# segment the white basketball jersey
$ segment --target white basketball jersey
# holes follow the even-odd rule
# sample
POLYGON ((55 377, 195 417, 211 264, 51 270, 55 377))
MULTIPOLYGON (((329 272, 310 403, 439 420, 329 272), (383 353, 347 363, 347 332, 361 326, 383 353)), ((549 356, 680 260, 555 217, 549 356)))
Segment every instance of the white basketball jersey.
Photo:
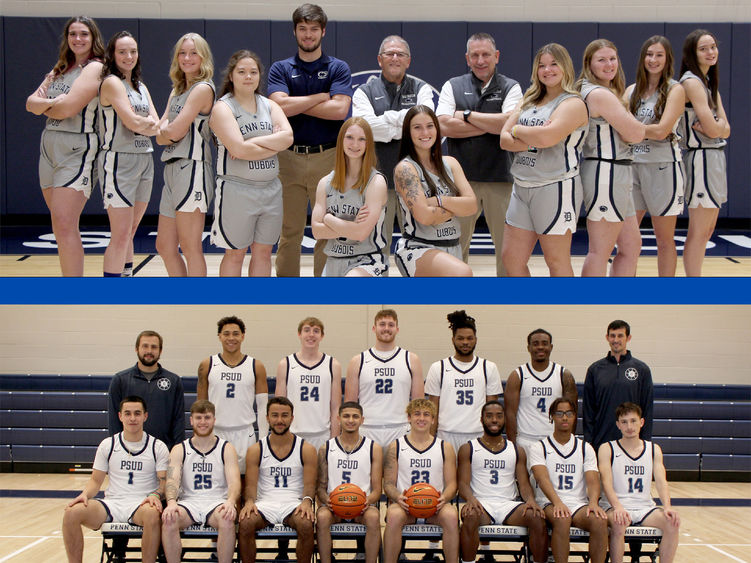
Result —
POLYGON ((476 356, 470 363, 458 362, 453 356, 432 364, 426 380, 425 393, 429 395, 440 396, 440 405, 438 419, 438 429, 446 432, 482 434, 481 410, 486 401, 487 395, 502 395, 502 390, 499 373, 495 364, 476 356))
POLYGON ((307 366, 300 361, 294 353, 286 357, 287 367, 285 376, 287 385, 287 398, 294 404, 294 418, 290 428, 293 433, 303 432, 310 433, 324 432, 330 429, 330 410, 331 388, 333 377, 333 358, 325 353, 319 362, 312 366, 307 366))
POLYGON ((638 511, 656 506, 651 494, 651 484, 653 476, 653 469, 654 447, 652 442, 643 440, 644 449, 640 455, 635 458, 631 457, 620 444, 618 440, 608 442, 611 450, 611 463, 614 489, 618 498, 626 511, 638 511))
POLYGON ((215 445, 206 454, 199 452, 193 445, 191 437, 183 442, 184 451, 181 490, 179 500, 207 499, 214 500, 226 500, 228 495, 228 487, 225 472, 225 452, 228 442, 217 437, 215 445))
POLYGON ((271 501, 280 505, 294 501, 301 502, 303 494, 303 470, 302 447, 304 440, 298 436, 294 436, 294 442, 288 455, 281 460, 271 448, 269 442, 269 437, 265 437, 260 443, 261 454, 259 468, 259 474, 257 488, 257 501, 271 501))
POLYGON ((444 462, 443 441, 439 438, 434 438, 432 443, 424 451, 417 450, 409 441, 407 436, 396 439, 397 445, 396 453, 398 466, 397 485, 398 490, 402 491, 417 483, 429 483, 440 492, 444 489, 443 466, 444 462))
POLYGON ((215 426, 219 428, 236 428, 252 426, 256 419, 256 415, 254 410, 256 377, 255 368, 255 359, 247 355, 237 366, 231 367, 226 364, 219 353, 211 356, 208 374, 208 398, 216 406, 216 419, 215 426))
MULTIPOLYGON (((564 445, 557 444, 550 436, 539 442, 542 446, 545 463, 553 486, 557 495, 566 506, 573 509, 582 504, 588 503, 585 479, 585 457, 589 467, 593 466, 596 471, 596 460, 593 448, 578 437, 572 436, 570 441, 564 445)), ((543 506, 550 503, 540 487, 536 485, 536 498, 539 505, 543 506)))
POLYGON ((519 496, 516 480, 515 471, 517 459, 517 452, 516 445, 507 440, 503 449, 498 452, 492 452, 478 439, 474 439, 469 442, 470 446, 471 477, 470 486, 473 493, 481 502, 486 501, 494 502, 499 501, 505 502, 516 500, 519 496))
POLYGON ((517 368, 517 372, 520 379, 520 394, 517 415, 517 432, 520 437, 529 441, 542 439, 551 435, 554 429, 548 413, 549 405, 557 398, 563 396, 563 375, 564 367, 551 361, 543 372, 536 372, 528 363, 517 368))
POLYGON ((122 432, 103 440, 98 448, 93 468, 107 473, 109 477, 109 485, 105 492, 105 498, 114 500, 125 499, 135 500, 141 498, 145 498, 148 494, 157 490, 159 486, 157 471, 166 471, 169 461, 169 453, 165 444, 159 440, 145 433, 145 439, 140 448, 136 451, 122 439, 122 432))
POLYGON ((360 444, 351 452, 346 451, 342 446, 337 437, 327 440, 325 447, 328 465, 328 487, 327 492, 329 493, 336 487, 343 483, 353 483, 362 489, 367 496, 371 491, 371 470, 373 455, 374 442, 366 437, 362 437, 360 444))
POLYGON ((412 371, 409 362, 409 351, 397 347, 391 356, 383 360, 371 348, 361 353, 361 363, 359 375, 359 400, 364 412, 365 426, 395 426, 407 423, 406 408, 410 400, 412 380, 412 371))

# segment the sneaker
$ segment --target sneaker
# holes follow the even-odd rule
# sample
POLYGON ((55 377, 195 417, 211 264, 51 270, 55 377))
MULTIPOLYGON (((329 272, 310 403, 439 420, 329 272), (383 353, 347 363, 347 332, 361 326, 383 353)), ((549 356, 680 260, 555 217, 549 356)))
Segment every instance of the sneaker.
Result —
POLYGON ((289 556, 287 552, 286 551, 282 552, 280 551, 276 556, 274 559, 275 561, 288 560, 289 560, 289 556))
POLYGON ((428 550, 424 555, 421 560, 425 562, 439 563, 443 561, 442 557, 440 555, 438 551, 428 550))
POLYGON ((486 563, 495 563, 495 559, 490 551, 486 551, 482 552, 482 556, 478 559, 479 562, 486 563))

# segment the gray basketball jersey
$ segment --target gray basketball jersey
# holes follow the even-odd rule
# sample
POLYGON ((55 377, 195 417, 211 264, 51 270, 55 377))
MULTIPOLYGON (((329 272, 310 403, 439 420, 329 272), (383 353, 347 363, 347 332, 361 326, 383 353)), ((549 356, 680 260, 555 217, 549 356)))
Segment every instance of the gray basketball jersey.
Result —
MULTIPOLYGON (((106 107, 100 103, 99 110, 100 128, 99 132, 101 149, 114 152, 133 153, 146 153, 153 152, 152 142, 149 137, 133 132, 125 126, 112 105, 106 107)), ((148 92, 144 83, 140 82, 138 91, 134 90, 130 81, 121 79, 126 89, 129 102, 135 114, 144 117, 149 116, 150 112, 148 92)))
MULTIPOLYGON (((679 131, 681 148, 686 149, 718 148, 723 147, 727 144, 726 139, 709 137, 693 129, 692 126, 697 120, 696 113, 691 103, 687 101, 683 114, 679 122, 679 131)), ((702 84, 705 90, 708 102, 710 99, 711 93, 702 79, 690 71, 686 71, 680 78, 681 83, 692 78, 699 80, 702 84)), ((716 111, 712 110, 713 115, 716 117, 716 111)))
POLYGON ((313 366, 308 366, 299 361, 295 353, 287 357, 287 368, 285 376, 287 387, 287 396, 294 406, 294 417, 290 429, 294 433, 302 432, 311 433, 328 431, 330 427, 331 414, 330 410, 331 398, 331 389, 333 377, 333 357, 323 353, 321 360, 313 366))
POLYGON ((285 503, 303 500, 303 471, 302 448, 304 440, 298 436, 294 436, 294 442, 288 455, 283 458, 278 458, 269 445, 269 437, 264 438, 260 443, 261 455, 257 487, 257 502, 268 500, 281 506, 285 503))
POLYGON ((336 487, 343 483, 353 483, 362 489, 367 496, 371 491, 371 471, 374 443, 370 438, 362 437, 359 445, 352 451, 348 451, 343 448, 337 436, 326 441, 326 455, 328 466, 328 485, 327 492, 329 493, 336 487))
POLYGON ((608 442, 611 452, 611 464, 614 490, 620 502, 627 511, 637 511, 647 509, 656 506, 651 494, 651 486, 653 475, 653 468, 654 448, 652 442, 643 440, 644 449, 640 455, 635 458, 631 457, 621 446, 618 440, 608 442))
POLYGON ((397 488, 402 491, 417 483, 429 483, 440 492, 444 489, 443 463, 444 465, 443 440, 439 438, 434 438, 432 443, 424 450, 417 450, 410 442, 407 435, 396 440, 396 454, 398 467, 397 488))
MULTIPOLYGON (((383 232, 383 226, 385 214, 385 206, 381 208, 379 218, 372 233, 362 241, 358 241, 342 237, 327 240, 324 250, 326 255, 339 258, 349 257, 375 253, 381 253, 386 245, 386 239, 383 232)), ((331 186, 334 170, 324 178, 326 182, 326 212, 342 219, 350 221, 354 220, 360 209, 365 203, 366 194, 371 182, 376 175, 383 175, 373 168, 365 188, 361 193, 359 189, 350 189, 343 193, 331 186)))
MULTIPOLYGON (((50 130, 80 133, 90 133, 95 132, 96 112, 99 98, 95 96, 78 114, 61 120, 59 119, 48 118, 45 127, 50 130)), ((48 98, 53 99, 62 94, 67 94, 70 90, 75 80, 81 75, 82 67, 78 66, 64 74, 57 76, 49 85, 47 91, 48 98)))
POLYGON ((213 500, 226 500, 228 495, 228 485, 226 480, 224 454, 228 442, 217 437, 215 445, 211 450, 204 454, 195 449, 192 443, 192 438, 183 442, 184 448, 182 478, 179 500, 194 500, 198 499, 213 500))
MULTIPOLYGON (((677 139, 678 119, 672 128, 673 140, 670 139, 670 135, 664 140, 645 139, 639 143, 633 145, 634 162, 640 163, 681 162, 681 153, 677 139)), ((647 125, 660 122, 655 113, 655 108, 660 93, 656 90, 648 99, 641 99, 635 115, 636 119, 647 125)), ((679 82, 669 78, 669 89, 679 82)))
POLYGON ((549 405, 557 398, 563 396, 563 367, 551 361, 544 372, 537 372, 528 364, 520 366, 516 370, 520 380, 520 389, 519 404, 517 412, 517 434, 525 440, 539 440, 551 435, 554 429, 548 413, 549 405))
MULTIPOLYGON (((400 196, 399 203, 403 212, 403 222, 402 231, 407 238, 413 238, 419 241, 445 246, 449 246, 458 242, 460 235, 460 224, 457 217, 453 217, 447 221, 436 225, 424 225, 415 220, 405 202, 400 196)), ((437 176, 428 172, 436 188, 437 193, 442 196, 451 196, 456 195, 446 183, 437 176)), ((413 165, 419 175, 420 181, 426 197, 430 197, 429 188, 421 167, 411 158, 405 156, 405 160, 413 165)), ((443 163, 449 176, 453 182, 453 174, 444 157, 443 163)))
POLYGON ((216 406, 216 426, 220 428, 239 428, 252 426, 256 419, 256 414, 254 410, 256 377, 255 366, 255 359, 246 355, 238 365, 231 367, 226 364, 219 353, 211 356, 209 370, 207 375, 208 383, 208 398, 216 406))
MULTIPOLYGON (((210 114, 203 114, 199 113, 191 124, 185 136, 176 143, 165 147, 161 157, 162 162, 177 158, 181 158, 211 162, 211 153, 210 149, 211 133, 208 122, 210 114)), ((167 117, 171 124, 183 108, 192 90, 200 84, 208 84, 215 93, 214 83, 210 80, 195 83, 187 90, 180 95, 175 95, 170 98, 167 117)))
MULTIPOLYGON (((515 182, 518 186, 529 188, 542 186, 567 179, 579 174, 579 165, 581 158, 583 143, 587 133, 587 126, 583 125, 571 132, 568 136, 552 147, 544 148, 529 147, 527 151, 518 152, 514 154, 514 159, 511 170, 515 182)), ((542 126, 547 122, 554 111, 564 100, 578 96, 565 92, 543 106, 532 106, 522 111, 519 117, 518 124, 528 126, 542 126)))
POLYGON ((515 472, 518 454, 515 444, 506 439, 504 449, 498 452, 494 452, 488 449, 478 438, 469 441, 470 449, 471 476, 470 487, 474 495, 481 501, 495 501, 508 502, 519 498, 515 472))
MULTIPOLYGON (((279 175, 279 165, 277 155, 261 160, 253 160, 233 159, 225 147, 218 141, 217 164, 217 175, 241 183, 266 183, 274 180, 279 175)), ((227 93, 220 100, 228 105, 234 115, 243 138, 244 139, 273 134, 273 127, 270 106, 267 98, 256 94, 256 113, 252 114, 245 110, 235 99, 231 93, 227 93)))
MULTIPOLYGON (((607 160, 633 160, 633 153, 631 145, 623 141, 619 133, 602 117, 589 117, 589 130, 584 144, 583 157, 607 160)), ((581 94, 584 99, 595 89, 605 87, 584 80, 581 89, 581 94)))

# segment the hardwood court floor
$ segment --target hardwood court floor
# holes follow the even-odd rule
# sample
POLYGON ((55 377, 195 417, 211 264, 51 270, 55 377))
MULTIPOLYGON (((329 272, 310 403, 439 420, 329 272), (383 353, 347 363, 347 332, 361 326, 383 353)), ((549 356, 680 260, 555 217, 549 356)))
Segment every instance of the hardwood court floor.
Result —
MULTIPOLYGON (((56 255, 0 255, 0 277, 52 277, 60 275, 59 262, 56 255)), ((709 277, 751 277, 751 257, 730 257, 708 256, 704 260, 703 275, 709 277)), ((137 270, 135 275, 139 277, 163 277, 167 275, 161 258, 157 255, 140 254, 135 256, 134 265, 137 270)), ((495 257, 491 255, 470 255, 469 263, 476 277, 495 277, 495 257)), ((102 272, 103 254, 86 254, 84 276, 89 277, 100 277, 102 272)), ((657 277, 657 260, 655 256, 640 256, 637 273, 637 277, 657 277)), ((534 255, 528 264, 533 277, 548 277, 548 270, 543 257, 534 255)), ((210 277, 218 276, 221 254, 206 254, 208 273, 210 277)), ((311 277, 313 268, 313 256, 304 254, 301 258, 301 273, 303 277, 311 277)), ((572 256, 572 262, 575 275, 580 275, 584 260, 584 256, 572 256)), ((389 272, 392 277, 400 276, 391 256, 389 272)), ((676 273, 679 278, 685 276, 680 258, 676 273)), ((243 267, 243 276, 247 275, 247 266, 250 259, 248 254, 243 267)))
MULTIPOLYGON (((682 520, 680 541, 676 561, 681 563, 751 562, 751 506, 696 506, 701 501, 695 500, 691 506, 677 506, 682 520)), ((60 528, 63 509, 69 499, 57 498, 9 498, 3 494, 0 516, 0 563, 39 563, 64 561, 65 557, 60 528)), ((70 491, 71 500, 78 494, 88 479, 86 474, 7 474, 0 474, 0 490, 33 490, 38 495, 43 495, 45 491, 70 491)), ((751 483, 712 483, 676 482, 670 484, 673 499, 700 499, 707 504, 722 504, 717 499, 751 499, 751 483)), ((101 538, 97 532, 85 531, 84 563, 99 562, 101 538)))

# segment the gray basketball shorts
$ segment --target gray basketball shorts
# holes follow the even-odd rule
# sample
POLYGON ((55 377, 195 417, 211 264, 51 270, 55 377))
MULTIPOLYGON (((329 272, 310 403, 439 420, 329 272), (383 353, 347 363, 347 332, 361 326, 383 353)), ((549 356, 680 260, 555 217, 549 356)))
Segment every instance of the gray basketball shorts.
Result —
POLYGON ((86 198, 90 197, 92 188, 97 179, 96 158, 98 151, 98 141, 96 133, 77 133, 49 130, 45 129, 42 135, 40 145, 39 175, 41 188, 60 187, 68 187, 83 192, 86 198))
POLYGON ((727 199, 727 180, 726 157, 723 149, 698 149, 685 152, 683 159, 686 173, 686 199, 689 208, 703 207, 708 208, 719 208, 727 199))
POLYGON ((517 228, 535 232, 540 235, 563 235, 570 231, 572 233, 576 232, 577 221, 582 202, 582 190, 581 181, 578 175, 571 178, 542 186, 531 188, 520 187, 514 184, 510 202, 506 216, 506 223, 517 228))
POLYGON ((584 194, 585 208, 587 219, 595 222, 604 219, 609 222, 623 222, 627 217, 635 215, 634 201, 632 195, 633 182, 631 166, 600 160, 583 160, 581 164, 581 178, 584 194))
POLYGON ((356 268, 364 270, 372 277, 381 277, 387 275, 388 268, 388 264, 381 253, 373 253, 349 257, 336 257, 328 256, 323 273, 323 277, 345 277, 347 273, 356 268))
POLYGON ((397 243, 394 254, 396 264, 398 269, 402 276, 407 277, 414 277, 415 275, 417 262, 426 252, 433 249, 442 251, 462 260, 462 256, 461 245, 458 243, 452 246, 437 246, 401 237, 397 243))
POLYGON ((211 242, 216 246, 227 249, 239 249, 246 248, 254 243, 273 245, 279 240, 282 224, 282 185, 278 178, 262 185, 251 185, 219 177, 217 181, 214 206, 214 219, 211 231, 211 242))
POLYGON ((684 194, 684 177, 683 166, 681 162, 665 162, 661 163, 636 163, 632 165, 633 178, 634 182, 632 194, 636 210, 647 210, 651 216, 668 216, 679 215, 683 212, 684 194))
POLYGON ((215 186, 215 178, 213 166, 210 162, 188 159, 178 159, 165 164, 163 175, 164 180, 159 209, 160 214, 174 219, 176 211, 191 213, 198 209, 201 213, 207 213, 211 199, 213 198, 215 186))
POLYGON ((104 208, 112 207, 119 208, 133 207, 136 201, 145 202, 149 201, 153 184, 154 168, 152 153, 126 153, 107 151, 101 151, 98 158, 100 185, 102 189, 104 208))

